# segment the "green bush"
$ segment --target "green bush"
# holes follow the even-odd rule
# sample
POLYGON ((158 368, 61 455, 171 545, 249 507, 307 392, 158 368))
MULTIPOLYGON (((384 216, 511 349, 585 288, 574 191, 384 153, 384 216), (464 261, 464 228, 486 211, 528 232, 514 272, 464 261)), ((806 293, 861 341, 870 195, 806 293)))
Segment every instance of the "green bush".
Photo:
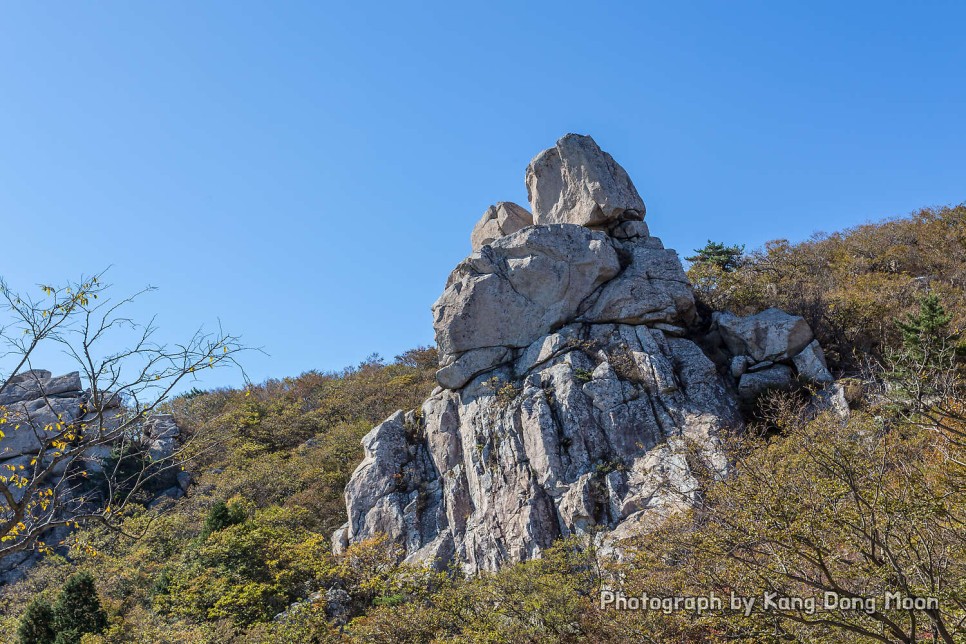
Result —
POLYGON ((54 639, 56 635, 54 627, 54 615, 53 610, 49 603, 41 597, 35 597, 27 606, 22 616, 17 630, 18 644, 50 644, 54 639))

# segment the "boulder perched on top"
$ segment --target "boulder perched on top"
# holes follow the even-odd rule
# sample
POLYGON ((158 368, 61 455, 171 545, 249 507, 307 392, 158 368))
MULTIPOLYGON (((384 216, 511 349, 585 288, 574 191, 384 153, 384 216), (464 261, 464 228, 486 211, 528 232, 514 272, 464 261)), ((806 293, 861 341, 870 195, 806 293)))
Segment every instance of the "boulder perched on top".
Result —
POLYGON ((769 308, 757 314, 744 317, 739 317, 729 312, 715 313, 714 319, 723 339, 733 355, 747 355, 757 362, 771 361, 776 362, 787 360, 801 352, 813 339, 813 332, 803 317, 791 315, 776 308, 769 308))
POLYGON ((533 225, 533 217, 526 209, 512 202, 500 202, 489 207, 474 228, 471 234, 471 244, 474 251, 500 238, 511 234, 525 227, 533 225))
POLYGON ((607 227, 623 220, 642 220, 645 213, 645 204, 624 169, 589 136, 569 134, 558 140, 555 146, 540 153, 531 162, 526 172, 526 182, 534 224, 566 223, 594 227, 607 227))

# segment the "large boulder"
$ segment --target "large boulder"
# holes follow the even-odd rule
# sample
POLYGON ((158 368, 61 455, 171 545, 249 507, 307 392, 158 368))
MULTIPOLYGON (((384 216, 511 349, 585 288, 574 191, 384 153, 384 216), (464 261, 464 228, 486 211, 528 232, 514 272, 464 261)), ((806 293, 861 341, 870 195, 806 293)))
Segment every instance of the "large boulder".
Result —
POLYGON ((624 169, 589 136, 569 134, 559 140, 555 146, 542 152, 532 160, 526 172, 526 182, 534 224, 568 223, 593 227, 607 227, 622 220, 642 220, 646 211, 644 203, 624 169))
POLYGON ((61 433, 65 425, 81 417, 81 404, 85 398, 78 371, 53 378, 50 371, 36 369, 23 372, 7 379, 6 385, 0 393, 0 401, 6 421, 0 428, 2 435, 0 439, 0 461, 28 454, 36 454, 40 452, 45 442, 61 433))
POLYGON ((775 308, 770 308, 757 314, 743 317, 728 312, 714 313, 714 320, 723 339, 733 355, 747 355, 755 362, 771 361, 776 362, 790 359, 804 349, 813 339, 812 329, 802 317, 792 315, 775 308))
POLYGON ((67 394, 79 395, 81 388, 81 380, 78 372, 73 372, 59 377, 51 377, 49 371, 39 370, 32 370, 13 377, 8 380, 6 385, 0 393, 0 405, 8 405, 14 402, 35 399, 45 397, 61 396, 67 394))
POLYGON ((617 254, 606 235, 578 226, 565 224, 529 227, 485 246, 458 265, 451 275, 444 292, 433 306, 436 339, 443 358, 486 347, 525 347, 550 330, 574 318, 581 303, 600 285, 614 277, 620 270, 617 254))
POLYGON ((471 243, 473 251, 478 251, 481 247, 533 224, 533 217, 527 210, 512 202, 500 202, 488 208, 474 228, 471 234, 471 243))

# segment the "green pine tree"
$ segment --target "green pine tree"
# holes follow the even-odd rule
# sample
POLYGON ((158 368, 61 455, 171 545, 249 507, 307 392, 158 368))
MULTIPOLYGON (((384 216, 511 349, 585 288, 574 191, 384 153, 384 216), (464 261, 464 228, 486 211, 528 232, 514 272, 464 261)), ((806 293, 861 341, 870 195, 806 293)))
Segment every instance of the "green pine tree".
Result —
POLYGON ((49 603, 40 596, 36 596, 28 604, 25 611, 21 617, 17 631, 18 644, 50 644, 54 641, 56 634, 54 628, 54 613, 49 603))
POLYGON ((694 264, 704 263, 713 265, 725 272, 730 272, 735 270, 740 266, 744 251, 744 246, 726 246, 719 242, 713 242, 709 239, 707 243, 703 248, 695 250, 695 255, 684 258, 694 264))
POLYGON ((925 365, 929 365, 940 357, 955 339, 955 335, 950 333, 949 326, 952 316, 946 312, 937 294, 929 292, 920 299, 918 313, 907 315, 905 320, 897 320, 896 322, 902 337, 903 350, 913 358, 925 365))
POLYGON ((107 627, 107 617, 100 603, 93 577, 89 572, 84 571, 69 577, 53 607, 54 624, 57 634, 54 644, 78 644, 84 634, 100 634, 107 627))

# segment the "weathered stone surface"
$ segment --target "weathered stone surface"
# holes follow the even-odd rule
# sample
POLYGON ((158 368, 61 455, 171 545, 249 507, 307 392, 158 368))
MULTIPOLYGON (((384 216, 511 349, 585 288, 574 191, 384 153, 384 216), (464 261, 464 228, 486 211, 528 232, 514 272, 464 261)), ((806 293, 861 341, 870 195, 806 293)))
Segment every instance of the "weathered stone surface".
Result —
POLYGON ((762 362, 754 363, 750 365, 747 369, 747 371, 752 373, 765 370, 771 368, 775 363, 771 361, 764 361, 762 362))
POLYGON ((74 372, 58 377, 39 377, 51 373, 43 370, 37 370, 22 374, 9 380, 6 386, 0 394, 0 405, 8 405, 17 401, 32 400, 46 396, 55 396, 72 393, 78 393, 82 390, 79 372, 74 372))
POLYGON ((477 251, 483 246, 489 244, 495 240, 518 231, 527 226, 533 225, 533 218, 529 211, 512 202, 500 202, 488 208, 471 233, 471 245, 473 251, 477 251))
POLYGON ((792 360, 799 375, 807 380, 818 383, 826 383, 833 382, 834 378, 827 368, 823 350, 817 340, 813 340, 801 352, 794 356, 792 360))
POLYGON ((62 431, 64 425, 79 418, 82 393, 78 384, 73 396, 63 395, 69 393, 61 387, 60 395, 46 397, 38 388, 32 387, 21 389, 20 394, 28 394, 35 397, 5 403, 7 421, 3 426, 4 436, 0 441, 0 460, 28 454, 35 454, 39 452, 46 441, 56 436, 62 431))
POLYGON ((620 269, 616 253, 606 235, 573 225, 532 226, 497 240, 466 259, 451 274, 445 291, 433 306, 436 339, 442 354, 457 355, 466 351, 488 347, 525 347, 554 327, 573 319, 581 302, 601 284, 612 278, 620 269))
POLYGON ((555 146, 542 152, 531 161, 526 173, 526 181, 534 224, 570 223, 583 226, 604 227, 624 219, 641 220, 645 213, 645 205, 624 169, 589 136, 569 134, 559 140, 555 146))
POLYGON ((696 314, 693 293, 676 252, 660 248, 651 248, 644 244, 624 243, 621 248, 629 258, 629 263, 618 276, 606 283, 597 296, 586 301, 578 320, 596 323, 617 322, 631 324, 658 323, 678 323, 688 326, 694 321, 696 314))
POLYGON ((742 317, 726 312, 714 314, 714 319, 721 334, 730 351, 736 355, 746 355, 752 358, 754 362, 773 361, 777 362, 786 360, 797 354, 812 341, 813 335, 810 327, 801 316, 794 316, 773 307, 754 315, 742 317))
POLYGON ((631 220, 625 221, 612 228, 610 231, 611 236, 619 240, 625 240, 641 238, 647 238, 649 235, 649 229, 645 221, 631 220))
POLYGON ((513 353, 505 347, 487 347, 468 351, 455 358, 453 362, 441 368, 436 374, 436 378, 440 385, 449 389, 456 389, 462 387, 474 377, 506 361, 513 353))
POLYGON ((755 399, 759 394, 772 389, 788 389, 792 384, 794 377, 791 367, 776 364, 764 370, 755 372, 748 372, 741 376, 739 383, 739 396, 744 400, 749 402, 755 399))
POLYGON ((843 419, 847 419, 851 413, 844 386, 838 383, 829 383, 823 389, 819 390, 815 397, 811 400, 811 411, 816 414, 828 411, 843 419))
POLYGON ((31 369, 19 373, 13 376, 8 379, 8 385, 20 383, 27 381, 44 381, 50 379, 52 375, 51 371, 39 369, 31 369))
POLYGON ((722 471, 728 467, 718 444, 719 432, 741 424, 733 399, 729 397, 714 367, 693 342, 641 326, 575 324, 538 340, 518 359, 522 364, 502 367, 457 391, 443 390, 425 402, 415 427, 407 428, 404 414, 396 413, 364 438, 365 459, 355 472, 346 491, 349 527, 332 538, 339 548, 383 531, 405 547, 409 560, 444 565, 455 557, 467 572, 497 569, 506 563, 535 557, 561 535, 585 532, 594 526, 613 528, 632 515, 673 505, 675 496, 692 494, 692 483, 674 488, 688 476, 655 473, 653 468, 673 457, 685 468, 685 441, 668 447, 668 437, 678 437, 696 445, 722 471))
POLYGON ((174 438, 180 436, 180 429, 171 414, 154 414, 147 418, 144 425, 144 431, 145 435, 153 439, 159 439, 174 438))

